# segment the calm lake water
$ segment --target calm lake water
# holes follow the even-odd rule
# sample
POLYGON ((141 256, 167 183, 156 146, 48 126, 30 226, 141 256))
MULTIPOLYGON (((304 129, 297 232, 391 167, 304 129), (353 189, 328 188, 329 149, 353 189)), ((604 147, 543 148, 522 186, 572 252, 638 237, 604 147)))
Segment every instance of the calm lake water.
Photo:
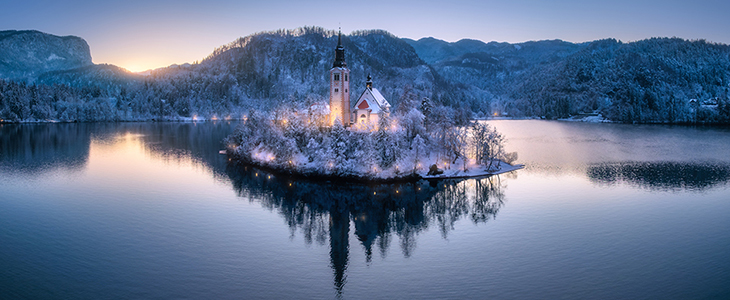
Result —
POLYGON ((220 141, 232 131, 236 123, 149 123, 0 125, 0 299, 129 299, 168 298, 217 299, 225 298, 314 299, 341 298, 352 299, 555 299, 730 299, 730 129, 572 123, 530 120, 489 122, 508 137, 508 151, 517 151, 525 169, 485 179, 386 185, 337 184, 296 180, 228 163, 220 141))

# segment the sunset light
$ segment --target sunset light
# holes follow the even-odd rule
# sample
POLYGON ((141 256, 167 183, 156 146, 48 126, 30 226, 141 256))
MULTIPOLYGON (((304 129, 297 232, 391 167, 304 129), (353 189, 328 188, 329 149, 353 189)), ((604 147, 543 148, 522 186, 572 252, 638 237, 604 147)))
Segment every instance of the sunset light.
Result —
POLYGON ((730 1, 660 1, 656 0, 570 1, 565 0, 361 1, 156 1, 27 0, 4 2, 0 9, 0 299, 730 299, 730 200, 730 17, 730 1))

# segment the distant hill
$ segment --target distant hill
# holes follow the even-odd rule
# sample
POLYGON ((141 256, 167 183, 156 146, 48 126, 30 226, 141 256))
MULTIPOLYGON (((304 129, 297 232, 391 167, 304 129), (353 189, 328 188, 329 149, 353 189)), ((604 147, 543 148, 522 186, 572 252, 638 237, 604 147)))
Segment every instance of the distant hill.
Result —
MULTIPOLYGON (((479 117, 495 115, 554 118, 600 114, 614 121, 634 123, 684 123, 691 122, 730 123, 730 45, 673 38, 657 38, 627 43, 611 39, 576 44, 559 40, 533 41, 516 44, 465 40, 452 43, 430 38, 417 40, 401 39, 383 30, 357 31, 342 37, 348 66, 351 70, 351 99, 356 99, 364 87, 366 75, 371 74, 375 85, 396 109, 402 101, 428 97, 436 103, 457 108, 461 117, 474 113, 479 117)), ((249 108, 270 109, 286 102, 301 105, 328 99, 328 71, 332 66, 338 32, 316 27, 253 33, 220 47, 199 63, 176 65, 150 71, 148 76, 134 74, 116 66, 92 64, 86 43, 77 37, 58 37, 38 32, 3 31, 0 37, 2 56, 0 77, 11 81, 0 85, 0 119, 14 120, 55 118, 62 115, 68 120, 113 120, 203 117, 244 114, 249 108), (34 82, 47 87, 37 89, 17 82, 34 82), (63 105, 37 101, 69 101, 73 101, 63 105), (99 117, 94 114, 99 111, 107 115, 99 117), (44 97, 38 91, 54 95, 44 97)))
POLYGON ((9 31, 0 31, 0 78, 24 80, 31 80, 36 76, 49 71, 64 70, 93 65, 89 47, 84 39, 74 36, 67 36, 61 37, 33 30, 25 31, 7 30, 9 31))
POLYGON ((564 59, 535 67, 532 71, 520 74, 510 80, 505 109, 517 115, 556 117, 565 117, 582 113, 597 112, 615 121, 633 123, 722 122, 730 122, 730 45, 710 43, 703 40, 689 41, 677 38, 653 38, 629 43, 625 43, 612 39, 595 41, 564 59))

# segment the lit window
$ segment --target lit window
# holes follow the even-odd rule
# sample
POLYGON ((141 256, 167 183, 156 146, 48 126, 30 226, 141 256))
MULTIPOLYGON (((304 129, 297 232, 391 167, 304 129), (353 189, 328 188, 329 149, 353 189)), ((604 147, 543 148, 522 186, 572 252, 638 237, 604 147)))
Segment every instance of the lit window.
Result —
POLYGON ((339 74, 334 74, 334 81, 339 81, 340 79, 340 78, 339 74))

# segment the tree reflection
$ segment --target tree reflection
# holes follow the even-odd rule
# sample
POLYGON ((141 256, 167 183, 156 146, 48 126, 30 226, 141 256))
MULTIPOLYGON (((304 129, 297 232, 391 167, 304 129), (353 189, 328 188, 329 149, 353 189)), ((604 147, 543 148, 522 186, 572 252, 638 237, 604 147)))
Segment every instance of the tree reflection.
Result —
POLYGON ((333 277, 335 288, 339 294, 346 282, 346 274, 349 258, 349 232, 354 226, 354 235, 364 249, 366 262, 371 262, 373 253, 379 253, 383 257, 387 256, 393 237, 397 236, 402 254, 408 258, 416 249, 417 235, 432 226, 437 227, 444 239, 460 218, 468 218, 474 222, 486 222, 494 217, 504 203, 503 185, 498 176, 477 179, 463 180, 422 181, 406 183, 376 184, 326 182, 316 182, 271 174, 250 166, 240 165, 229 165, 227 173, 239 197, 259 202, 265 207, 280 214, 289 226, 293 236, 299 230, 307 244, 314 242, 323 245, 329 237, 331 266, 334 273, 333 277))
POLYGON ((234 129, 235 123, 220 122, 215 123, 124 123, 9 125, 0 125, 0 165, 24 172, 43 172, 48 166, 83 169, 89 158, 90 148, 93 143, 113 143, 130 135, 140 142, 149 155, 165 160, 198 163, 220 180, 230 181, 239 196, 250 201, 255 201, 264 207, 279 213, 288 225, 292 236, 298 233, 302 235, 306 243, 329 244, 334 285, 339 294, 345 285, 349 257, 350 233, 362 245, 368 264, 374 255, 387 256, 392 244, 397 245, 406 258, 416 252, 417 236, 431 227, 437 228, 443 237, 447 236, 459 219, 467 218, 475 222, 486 222, 494 217, 505 201, 499 177, 465 180, 426 181, 386 184, 363 184, 307 181, 300 178, 282 177, 241 165, 229 165, 225 156, 217 152, 223 148, 220 141, 234 129))
POLYGON ((49 124, 0 124, 0 167, 15 172, 37 174, 51 169, 60 168, 71 170, 82 170, 87 163, 92 142, 111 143, 127 134, 135 135, 150 154, 159 158, 178 162, 191 160, 201 162, 203 166, 210 168, 215 176, 221 179, 225 178, 226 158, 217 152, 224 147, 220 142, 231 132, 238 122, 214 122, 200 123, 163 122, 159 123, 71 123, 49 124))
POLYGON ((587 174, 591 181, 600 184, 615 184, 619 182, 624 182, 644 188, 655 190, 702 190, 725 184, 730 180, 730 165, 715 163, 673 162, 641 162, 630 163, 604 164, 589 166, 587 174))
POLYGON ((87 161, 93 128, 87 124, 0 124, 0 167, 23 173, 35 174, 49 169, 62 168, 70 170, 81 170, 87 161))

